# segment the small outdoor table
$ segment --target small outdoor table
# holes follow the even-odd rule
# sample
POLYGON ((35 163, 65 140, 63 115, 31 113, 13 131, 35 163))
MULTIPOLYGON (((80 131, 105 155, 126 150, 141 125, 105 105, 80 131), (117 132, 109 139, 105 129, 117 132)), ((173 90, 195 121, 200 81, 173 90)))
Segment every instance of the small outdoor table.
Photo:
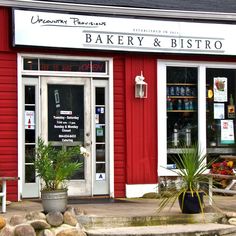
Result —
POLYGON ((7 181, 12 181, 19 180, 19 177, 0 177, 0 182, 2 182, 2 192, 0 192, 0 197, 2 197, 2 213, 5 213, 6 211, 6 204, 7 188, 7 181))

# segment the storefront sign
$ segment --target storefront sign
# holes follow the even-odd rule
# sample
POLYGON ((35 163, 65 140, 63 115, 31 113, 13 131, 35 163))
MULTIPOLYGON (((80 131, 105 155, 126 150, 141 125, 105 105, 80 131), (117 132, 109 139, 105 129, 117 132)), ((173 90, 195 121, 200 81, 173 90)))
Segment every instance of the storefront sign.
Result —
POLYGON ((73 48, 111 50, 126 51, 155 52, 183 53, 200 54, 221 54, 236 55, 236 50, 234 36, 236 29, 236 25, 185 22, 169 21, 147 20, 141 19, 105 17, 65 14, 46 12, 19 10, 14 9, 14 40, 13 44, 16 46, 20 45, 31 46, 73 48))

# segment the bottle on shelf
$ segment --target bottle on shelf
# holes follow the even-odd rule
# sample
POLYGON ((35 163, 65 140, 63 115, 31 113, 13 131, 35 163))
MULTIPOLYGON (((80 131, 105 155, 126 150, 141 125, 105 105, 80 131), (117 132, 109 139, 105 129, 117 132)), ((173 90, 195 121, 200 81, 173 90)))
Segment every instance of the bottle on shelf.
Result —
POLYGON ((174 147, 178 147, 179 141, 179 128, 177 123, 174 124, 173 135, 173 145, 174 147))
POLYGON ((180 110, 182 110, 182 100, 180 99, 178 99, 177 105, 177 109, 180 110))
POLYGON ((171 85, 169 92, 170 96, 174 96, 175 94, 175 88, 172 86, 171 85))
POLYGON ((171 98, 168 98, 167 101, 167 110, 173 110, 173 103, 171 98))
POLYGON ((184 108, 185 110, 189 110, 190 108, 190 106, 189 99, 184 99, 184 108))
POLYGON ((191 146, 191 127, 189 123, 188 123, 185 130, 185 142, 187 147, 191 146))

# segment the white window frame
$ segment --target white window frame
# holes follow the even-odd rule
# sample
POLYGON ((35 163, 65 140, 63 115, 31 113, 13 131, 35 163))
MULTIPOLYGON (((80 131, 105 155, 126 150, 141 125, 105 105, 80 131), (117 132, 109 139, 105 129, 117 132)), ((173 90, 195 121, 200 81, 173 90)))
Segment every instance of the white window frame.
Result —
POLYGON ((158 137, 157 150, 158 159, 157 162, 157 166, 158 176, 175 176, 176 174, 172 171, 167 169, 167 133, 166 129, 167 125, 166 113, 167 115, 166 102, 166 67, 170 66, 183 67, 193 67, 198 68, 198 143, 200 148, 203 155, 207 152, 206 140, 207 136, 206 131, 206 69, 210 68, 227 69, 236 69, 236 63, 228 63, 197 61, 191 61, 165 60, 158 60, 157 63, 157 119, 157 133, 158 137))

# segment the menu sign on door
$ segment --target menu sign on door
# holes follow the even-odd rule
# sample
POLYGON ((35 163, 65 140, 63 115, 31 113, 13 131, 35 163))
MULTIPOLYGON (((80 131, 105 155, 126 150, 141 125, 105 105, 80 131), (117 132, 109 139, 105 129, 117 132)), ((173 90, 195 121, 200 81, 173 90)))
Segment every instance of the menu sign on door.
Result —
POLYGON ((48 133, 49 141, 70 142, 83 141, 84 124, 83 120, 84 114, 84 100, 83 98, 84 94, 83 90, 83 86, 71 85, 49 85, 48 90, 48 133))

